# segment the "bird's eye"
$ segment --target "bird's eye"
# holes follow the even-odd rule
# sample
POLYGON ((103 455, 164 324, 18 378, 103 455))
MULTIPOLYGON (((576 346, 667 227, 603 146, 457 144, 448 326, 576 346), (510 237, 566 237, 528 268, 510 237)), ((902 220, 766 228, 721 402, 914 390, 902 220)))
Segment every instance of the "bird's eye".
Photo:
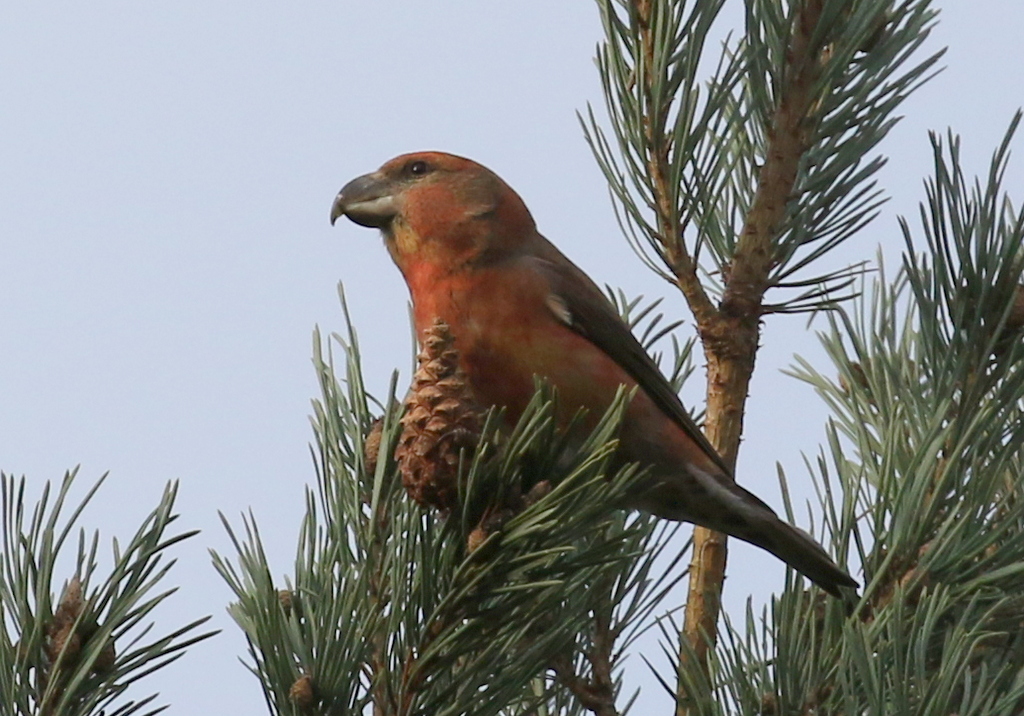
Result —
POLYGON ((409 164, 407 170, 412 176, 421 176, 427 174, 429 170, 429 166, 426 162, 417 160, 409 164))

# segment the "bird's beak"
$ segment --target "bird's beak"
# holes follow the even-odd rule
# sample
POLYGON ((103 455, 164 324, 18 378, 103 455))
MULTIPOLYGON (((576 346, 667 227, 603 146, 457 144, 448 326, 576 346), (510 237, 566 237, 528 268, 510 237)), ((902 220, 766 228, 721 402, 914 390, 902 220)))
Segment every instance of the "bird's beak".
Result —
POLYGON ((330 218, 332 226, 340 216, 344 215, 356 223, 366 227, 385 228, 398 212, 395 194, 395 188, 392 182, 378 173, 371 173, 354 179, 344 186, 337 196, 332 206, 330 218))

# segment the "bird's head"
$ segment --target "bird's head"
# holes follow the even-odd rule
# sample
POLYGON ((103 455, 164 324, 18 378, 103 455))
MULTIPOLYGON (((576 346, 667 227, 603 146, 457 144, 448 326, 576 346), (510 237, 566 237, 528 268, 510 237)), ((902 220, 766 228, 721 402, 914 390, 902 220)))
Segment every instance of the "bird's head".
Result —
POLYGON ((409 265, 427 263, 457 269, 465 265, 494 258, 517 250, 535 234, 535 224, 523 201, 502 179, 485 167, 468 159, 440 152, 417 152, 396 157, 374 172, 351 180, 337 195, 331 210, 331 222, 344 215, 357 224, 381 229, 395 262, 405 271, 409 265))

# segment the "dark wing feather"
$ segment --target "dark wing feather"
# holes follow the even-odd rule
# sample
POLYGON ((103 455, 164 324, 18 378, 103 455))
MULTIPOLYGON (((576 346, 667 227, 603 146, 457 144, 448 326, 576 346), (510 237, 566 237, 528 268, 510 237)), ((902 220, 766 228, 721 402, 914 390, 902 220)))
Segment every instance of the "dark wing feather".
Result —
POLYGON ((584 337, 622 366, 663 412, 668 416, 715 461, 725 474, 731 477, 731 471, 697 426, 663 374, 617 313, 610 302, 588 276, 543 238, 543 244, 534 255, 538 267, 548 278, 553 293, 549 305, 556 318, 584 337))

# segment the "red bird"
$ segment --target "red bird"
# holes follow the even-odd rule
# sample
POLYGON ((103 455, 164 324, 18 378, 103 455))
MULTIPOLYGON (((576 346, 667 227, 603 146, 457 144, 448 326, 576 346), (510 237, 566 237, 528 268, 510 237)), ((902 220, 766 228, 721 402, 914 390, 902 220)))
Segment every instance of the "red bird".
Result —
POLYGON ((470 160, 436 151, 398 156, 370 174, 351 180, 336 197, 331 212, 332 224, 342 215, 363 226, 378 228, 412 295, 416 331, 420 338, 438 317, 449 324, 472 390, 483 404, 507 407, 508 420, 517 421, 534 393, 534 376, 545 377, 557 390, 564 420, 582 406, 594 420, 605 412, 620 386, 639 387, 626 412, 620 435, 620 459, 651 466, 650 477, 632 505, 664 518, 687 521, 722 531, 768 550, 836 596, 840 587, 858 586, 808 534, 780 520, 765 503, 735 483, 727 466, 698 428, 663 375, 594 282, 538 232, 532 216, 519 195, 490 170, 470 160))

